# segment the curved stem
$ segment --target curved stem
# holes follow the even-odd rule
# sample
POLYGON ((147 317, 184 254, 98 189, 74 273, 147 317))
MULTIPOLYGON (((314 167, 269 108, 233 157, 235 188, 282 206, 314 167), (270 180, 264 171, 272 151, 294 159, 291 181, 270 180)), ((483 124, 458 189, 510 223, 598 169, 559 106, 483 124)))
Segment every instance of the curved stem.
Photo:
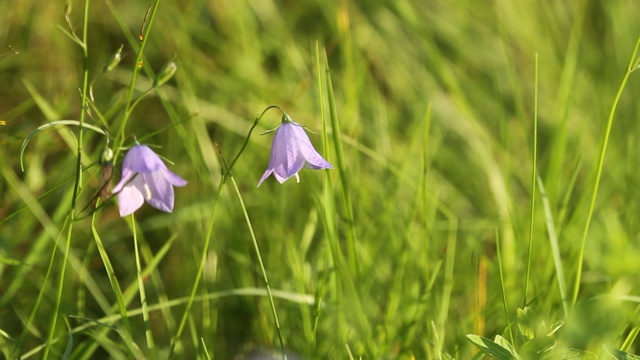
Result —
POLYGON ((583 265, 584 251, 591 220, 594 212, 596 200, 604 164, 605 156, 616 110, 626 83, 631 74, 637 67, 640 60, 636 61, 636 57, 640 44, 640 37, 637 42, 627 68, 622 79, 621 84, 617 92, 610 110, 597 167, 596 177, 593 188, 585 226, 583 233, 578 260, 578 266, 576 274, 572 299, 572 306, 576 303, 580 288, 581 278, 583 265))
POLYGON ((253 124, 249 131, 241 148, 238 153, 230 163, 227 168, 229 173, 236 162, 245 149, 248 144, 251 135, 253 131, 258 124, 261 119, 268 110, 275 108, 281 111, 285 115, 287 114, 279 106, 275 105, 270 105, 262 111, 262 113, 255 119, 253 124))

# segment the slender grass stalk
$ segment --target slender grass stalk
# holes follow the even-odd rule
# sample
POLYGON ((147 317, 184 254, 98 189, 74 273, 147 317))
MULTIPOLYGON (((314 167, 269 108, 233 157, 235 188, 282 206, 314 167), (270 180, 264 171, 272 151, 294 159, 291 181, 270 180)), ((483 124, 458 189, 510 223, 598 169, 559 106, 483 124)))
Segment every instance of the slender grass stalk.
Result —
POLYGON ((346 164, 340 136, 340 126, 330 73, 327 56, 325 52, 325 68, 329 109, 329 115, 331 122, 333 142, 334 148, 336 155, 338 171, 341 185, 341 196, 344 220, 347 231, 347 259, 350 266, 350 270, 357 275, 359 274, 357 256, 355 248, 356 248, 357 237, 354 219, 354 215, 346 164))
POLYGON ((205 237, 201 256, 198 268, 184 312, 175 335, 171 342, 168 358, 172 357, 177 343, 180 339, 184 330, 191 308, 195 300, 197 291, 201 280, 209 249, 210 242, 213 230, 213 225, 215 221, 215 216, 224 183, 226 179, 224 175, 222 177, 213 201, 211 212, 205 237))
MULTIPOLYGON (((209 301, 224 298, 231 298, 241 296, 257 296, 264 297, 268 296, 266 289, 250 287, 248 288, 240 288, 221 291, 195 296, 195 302, 209 301)), ((108 331, 115 329, 111 325, 121 321, 120 315, 116 314, 110 314, 98 319, 86 319, 90 321, 71 329, 70 334, 78 334, 84 332, 98 325, 110 325, 102 327, 108 331)), ((297 304, 314 305, 314 299, 313 295, 293 293, 280 290, 273 290, 271 294, 276 298, 292 302, 297 304)), ((149 312, 160 311, 184 305, 191 301, 190 297, 182 297, 163 303, 153 304, 148 307, 149 312)), ((28 352, 22 355, 21 359, 26 359, 33 356, 43 350, 46 345, 41 345, 32 349, 28 352)), ((142 316, 142 309, 132 309, 128 314, 132 316, 142 316)), ((67 339, 68 334, 53 339, 54 343, 67 339)), ((149 266, 143 275, 148 275, 153 269, 149 266)), ((136 355, 139 358, 144 358, 139 351, 136 355)), ((88 359, 91 357, 83 357, 83 359, 88 359)))
MULTIPOLYGON (((240 203, 251 238, 258 262, 260 267, 270 303, 279 342, 281 347, 282 355, 285 360, 287 359, 279 321, 269 281, 256 237, 247 211, 239 189, 235 180, 231 173, 231 166, 228 166, 221 153, 221 159, 226 170, 227 176, 231 181, 236 194, 240 203)), ((255 121, 253 126, 251 128, 242 147, 234 159, 231 165, 235 164, 235 163, 246 147, 248 140, 253 130, 266 111, 272 108, 277 108, 283 111, 278 107, 273 105, 266 108, 255 121)))
POLYGON ((130 219, 130 224, 134 242, 134 248, 136 267, 136 271, 138 283, 138 288, 140 297, 142 313, 145 330, 146 341, 148 350, 153 350, 155 347, 153 335, 150 323, 147 300, 142 273, 139 250, 138 239, 134 214, 131 214, 130 219))
POLYGON ((511 324, 511 321, 509 316, 509 312, 507 299, 505 282, 504 278, 502 257, 501 248, 500 235, 497 228, 495 232, 496 238, 496 246, 498 263, 502 296, 502 302, 506 320, 511 342, 511 344, 515 344, 515 339, 511 324))
POLYGON ((265 284, 276 328, 277 334, 281 348, 283 357, 286 360, 287 358, 284 346, 284 342, 282 337, 280 325, 268 277, 261 255, 258 243, 245 205, 243 201, 238 187, 233 176, 229 172, 229 179, 230 179, 241 206, 250 234, 258 262, 265 284))
POLYGON ((175 336, 171 344, 169 357, 171 357, 175 349, 176 344, 179 340, 185 327, 188 315, 196 295, 197 291, 202 275, 207 256, 215 218, 215 213, 221 194, 224 185, 231 170, 236 162, 244 151, 249 141, 249 139, 253 131, 261 119, 267 111, 273 108, 280 108, 274 105, 271 105, 264 109, 261 114, 257 116, 253 123, 243 144, 231 163, 224 170, 225 172, 221 178, 214 200, 203 247, 203 252, 200 260, 197 274, 192 287, 191 294, 184 313, 175 336))
MULTIPOLYGON (((168 252, 177 236, 173 234, 164 244, 154 256, 150 256, 146 261, 147 265, 140 276, 144 278, 151 276, 153 271, 157 269, 158 265, 168 252)), ((138 286, 137 281, 130 284, 122 293, 123 302, 127 307, 133 300, 137 292, 138 286)), ((134 344, 129 344, 131 337, 127 340, 127 335, 122 331, 116 329, 119 335, 125 340, 130 352, 134 354, 137 358, 144 358, 139 348, 134 344)), ((82 356, 77 360, 90 360, 99 345, 99 341, 89 345, 86 350, 82 352, 82 356)), ((110 314, 101 319, 93 320, 97 323, 104 323, 109 322, 115 324, 118 320, 122 321, 122 316, 119 314, 110 314)), ((105 337, 108 332, 115 328, 103 326, 94 336, 96 338, 105 337)), ((128 317, 143 315, 141 309, 135 309, 127 312, 128 317)), ((89 325, 86 323, 73 329, 71 333, 80 333, 83 329, 87 329, 89 325)), ((164 315, 169 309, 161 304, 156 304, 156 310, 160 310, 164 315)), ((117 310, 120 307, 116 304, 107 314, 117 310)), ((153 311, 150 306, 148 311, 153 311)))
MULTIPOLYGON (((620 348, 620 350, 625 351, 625 352, 629 350, 640 332, 640 325, 636 324, 629 332, 623 343, 620 348)), ((637 309, 636 311, 636 315, 638 313, 637 309)))
MULTIPOLYGON (((56 245, 53 246, 52 251, 47 270, 45 276, 43 280, 43 285, 40 289, 34 305, 22 332, 18 338, 15 345, 14 349, 13 358, 18 358, 18 356, 21 351, 22 344, 23 344, 35 319, 37 313, 40 307, 44 294, 46 288, 45 284, 47 284, 52 272, 53 267, 56 254, 58 250, 57 244, 60 239, 56 239, 56 245)), ((63 230, 69 223, 69 218, 67 217, 63 226, 63 230)), ((60 236, 63 234, 61 232, 60 236)))
POLYGON ((534 107, 533 130, 533 146, 532 163, 531 186, 531 198, 530 211, 529 234, 527 256, 527 260, 525 281, 523 297, 523 307, 525 307, 527 303, 527 298, 530 276, 532 259, 533 239, 533 235, 535 212, 536 185, 537 163, 537 150, 538 128, 538 78, 539 74, 538 69, 538 53, 535 53, 535 60, 534 91, 534 107))
MULTIPOLYGON (((353 324, 357 326, 360 332, 359 337, 366 345, 371 353, 375 353, 377 345, 371 338, 371 326, 363 309, 361 300, 353 276, 357 276, 354 255, 350 264, 341 250, 340 237, 337 226, 337 214, 335 200, 335 190, 330 173, 326 172, 322 199, 324 222, 327 241, 331 256, 328 260, 330 268, 335 268, 335 275, 333 279, 333 292, 331 302, 341 309, 348 305, 353 309, 354 320, 353 324)), ((337 314, 338 331, 338 338, 341 343, 347 342, 351 331, 352 319, 347 320, 347 312, 340 310, 337 314)), ((328 133, 326 129, 326 114, 322 97, 324 93, 320 92, 320 101, 323 130, 323 146, 328 148, 328 133)), ((336 102, 330 89, 330 74, 327 70, 328 66, 325 52, 325 72, 327 84, 327 94, 329 98, 329 103, 336 102)), ((340 130, 333 122, 338 117, 332 117, 333 142, 340 141, 336 134, 340 130)), ((317 47, 316 56, 317 65, 320 70, 320 52, 317 47)), ((343 189, 343 205, 345 198, 343 189)), ((318 80, 322 82, 321 75, 318 80)), ((341 154, 342 150, 336 152, 341 154)), ((355 247, 351 247, 355 252, 355 247)))
POLYGON ((105 267, 105 269, 115 297, 120 316, 125 328, 124 334, 127 339, 127 344, 136 347, 131 337, 133 333, 129 320, 126 307, 127 300, 125 301, 121 288, 115 274, 115 271, 98 232, 95 223, 97 213, 94 213, 92 217, 91 228, 97 247, 99 253, 105 267))
POLYGON ((564 274, 563 266, 561 258, 557 232, 556 232, 550 205, 543 182, 539 174, 537 174, 537 181, 541 196, 545 215, 547 230, 552 251, 552 255, 554 262, 558 284, 562 300, 565 317, 568 316, 570 308, 569 299, 567 292, 567 287, 564 274))
POLYGON ((67 261, 69 255, 71 239, 72 235, 73 227, 73 222, 70 222, 67 229, 66 241, 65 245, 64 254, 62 265, 60 271, 60 277, 57 285, 56 302, 55 300, 54 310, 52 313, 52 317, 47 337, 46 345, 43 355, 43 359, 47 359, 50 351, 50 345, 54 336, 57 320, 59 315, 61 300, 63 295, 64 283, 67 261))
POLYGON ((626 84, 632 72, 638 68, 640 60, 636 60, 638 51, 640 47, 640 37, 638 39, 627 68, 625 72, 611 107, 606 126, 596 172, 596 177, 594 183, 585 225, 579 251, 579 255, 577 260, 578 264, 574 285, 574 289, 571 304, 575 306, 580 289, 585 247, 590 225, 595 208, 596 199, 604 166, 605 156, 610 136, 614 118, 617 107, 626 84))
POLYGON ((438 315, 438 326, 441 330, 442 336, 438 338, 437 348, 440 358, 442 358, 446 331, 445 330, 449 309, 451 302, 451 296, 453 287, 455 258, 458 232, 458 220, 452 213, 449 219, 449 232, 446 251, 446 258, 444 276, 444 280, 442 290, 442 301, 438 315))
MULTIPOLYGON (((149 278, 157 294, 158 302, 165 302, 170 300, 166 292, 161 275, 157 270, 158 263, 155 260, 156 254, 153 253, 149 245, 143 236, 138 236, 138 240, 143 261, 147 264, 147 269, 154 269, 155 271, 150 272, 147 270, 140 274, 141 278, 145 279, 149 278)), ((175 331, 176 326, 174 316, 171 311, 167 309, 162 312, 161 317, 164 321, 167 327, 167 330, 171 332, 175 331)), ((166 241, 164 247, 173 242, 179 234, 175 233, 166 241)))
MULTIPOLYGON (((322 70, 320 51, 320 45, 317 40, 315 44, 316 66, 318 81, 319 104, 321 117, 322 139, 322 143, 323 153, 326 154, 329 147, 329 143, 325 110, 324 101, 324 96, 322 70)), ((323 300, 322 300, 325 293, 327 280, 319 283, 316 299, 315 316, 312 334, 312 348, 317 350, 317 341, 318 327, 320 320, 323 300)), ((330 197, 333 193, 332 188, 331 176, 329 172, 325 172, 325 180, 323 188, 323 196, 320 200, 322 204, 331 204, 330 197)), ((325 231, 329 226, 328 221, 324 221, 325 231)), ((328 263, 331 261, 330 255, 326 257, 328 263)), ((328 214, 325 219, 329 218, 328 214)), ((339 333, 342 333, 339 328, 339 333)))
MULTIPOLYGON (((82 150, 84 139, 83 135, 84 131, 85 108, 87 107, 88 101, 89 69, 88 61, 89 57, 87 40, 88 36, 89 8, 90 0, 85 0, 84 7, 84 13, 81 45, 83 56, 83 81, 81 93, 81 102, 82 106, 79 118, 79 124, 77 140, 77 145, 76 172, 74 182, 73 191, 68 219, 73 219, 75 216, 75 209, 81 187, 82 173, 82 150)), ((60 272, 55 303, 47 336, 46 346, 43 353, 43 359, 47 359, 50 352, 52 339, 53 339, 60 310, 60 307, 64 290, 64 282, 74 226, 71 220, 68 224, 65 247, 60 272)))
MULTIPOLYGON (((80 184, 82 177, 82 151, 84 136, 84 124, 86 113, 85 109, 87 109, 89 102, 88 98, 89 78, 89 57, 87 40, 88 36, 89 6, 90 0, 85 0, 84 19, 81 46, 83 53, 83 80, 81 102, 82 106, 79 118, 77 144, 76 175, 73 190, 71 209, 72 214, 71 217, 73 220, 73 216, 80 189, 80 184)), ((73 229, 72 224, 69 229, 73 229)), ((66 256, 64 261, 66 262, 66 256)))

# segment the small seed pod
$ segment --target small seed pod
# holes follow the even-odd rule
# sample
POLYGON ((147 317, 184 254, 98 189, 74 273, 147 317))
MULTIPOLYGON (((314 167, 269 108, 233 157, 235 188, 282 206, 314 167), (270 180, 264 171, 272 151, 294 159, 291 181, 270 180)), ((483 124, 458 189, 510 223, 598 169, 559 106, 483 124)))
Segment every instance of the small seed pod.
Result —
POLYGON ((116 67, 117 67, 120 62, 122 58, 123 45, 121 45, 117 52, 113 55, 110 61, 103 69, 103 73, 107 73, 111 71, 116 67))
POLYGON ((161 86, 171 79, 177 70, 177 66, 175 62, 171 61, 165 65, 159 72, 156 76, 154 80, 153 87, 157 87, 161 86))

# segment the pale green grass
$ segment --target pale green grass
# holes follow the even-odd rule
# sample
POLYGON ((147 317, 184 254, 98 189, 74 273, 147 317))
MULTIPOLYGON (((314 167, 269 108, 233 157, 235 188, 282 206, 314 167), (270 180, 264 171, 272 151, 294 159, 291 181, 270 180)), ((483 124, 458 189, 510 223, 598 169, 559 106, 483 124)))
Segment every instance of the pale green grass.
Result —
POLYGON ((0 350, 6 358, 127 358, 226 359, 258 349, 311 359, 467 359, 491 354, 497 358, 621 358, 638 352, 640 325, 640 208, 637 79, 638 4, 631 0, 602 2, 584 1, 491 2, 461 1, 261 1, 201 0, 138 2, 92 1, 51 2, 8 0, 0 3, 0 148, 0 350), (123 155, 135 139, 153 147, 189 185, 177 189, 174 213, 166 214, 145 205, 131 217, 119 218, 115 199, 95 210, 91 198, 101 185, 100 159, 105 147, 115 151, 112 185, 119 180, 123 155), (272 134, 258 135, 280 123, 277 111, 261 112, 274 104, 314 132, 309 134, 314 145, 336 168, 325 171, 302 170, 299 185, 293 179, 280 186, 273 178, 255 188, 268 162, 272 134), (174 62, 178 70, 168 82, 156 86, 165 66, 174 62), (24 172, 19 164, 22 141, 44 124, 24 148, 24 172))

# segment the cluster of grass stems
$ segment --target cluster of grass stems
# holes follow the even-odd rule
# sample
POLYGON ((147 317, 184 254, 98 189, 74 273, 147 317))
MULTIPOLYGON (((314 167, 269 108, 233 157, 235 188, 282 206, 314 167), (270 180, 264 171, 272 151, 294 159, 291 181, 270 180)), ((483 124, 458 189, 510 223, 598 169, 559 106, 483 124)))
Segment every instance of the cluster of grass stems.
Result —
POLYGON ((310 1, 192 0, 148 3, 83 0, 60 4, 13 0, 0 3, 0 40, 8 46, 0 54, 0 278, 0 351, 7 359, 81 359, 242 358, 259 352, 264 358, 347 359, 461 359, 490 357, 498 359, 636 359, 640 328, 640 204, 638 139, 640 107, 636 97, 640 26, 634 17, 635 2, 493 2, 481 5, 474 1, 310 1), (146 205, 134 214, 120 219, 115 198, 95 196, 119 178, 123 154, 136 141, 151 145, 189 185, 176 190, 175 211, 165 214, 146 205), (326 171, 302 170, 300 183, 267 181, 259 189, 255 186, 268 161, 271 135, 258 135, 278 125, 277 111, 268 111, 274 103, 312 131, 311 141, 335 167, 326 171))

